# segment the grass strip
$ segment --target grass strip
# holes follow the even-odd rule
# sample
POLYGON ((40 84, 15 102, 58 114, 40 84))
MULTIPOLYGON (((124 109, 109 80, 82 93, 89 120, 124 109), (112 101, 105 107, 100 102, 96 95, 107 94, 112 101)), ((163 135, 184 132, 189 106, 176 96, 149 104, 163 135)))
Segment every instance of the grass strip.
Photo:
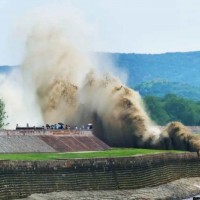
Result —
POLYGON ((149 149, 129 148, 111 148, 113 149, 103 151, 87 152, 76 152, 56 153, 24 153, 4 154, 0 154, 0 160, 48 160, 67 159, 73 159, 90 158, 117 157, 124 157, 140 155, 152 154, 163 153, 185 153, 185 151, 167 150, 159 150, 149 149))

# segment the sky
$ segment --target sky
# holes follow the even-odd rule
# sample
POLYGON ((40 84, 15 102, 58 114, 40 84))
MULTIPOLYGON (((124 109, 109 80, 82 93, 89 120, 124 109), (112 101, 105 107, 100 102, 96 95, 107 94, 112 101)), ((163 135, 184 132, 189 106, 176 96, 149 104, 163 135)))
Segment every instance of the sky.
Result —
POLYGON ((37 8, 48 6, 51 4, 56 4, 62 7, 62 5, 68 5, 80 11, 87 22, 95 28, 93 46, 93 51, 135 53, 157 53, 191 51, 196 51, 200 50, 200 0, 26 0, 0 0, 0 65, 6 64, 11 65, 18 65, 21 61, 20 39, 16 33, 16 24, 20 23, 20 20, 30 12, 37 8))

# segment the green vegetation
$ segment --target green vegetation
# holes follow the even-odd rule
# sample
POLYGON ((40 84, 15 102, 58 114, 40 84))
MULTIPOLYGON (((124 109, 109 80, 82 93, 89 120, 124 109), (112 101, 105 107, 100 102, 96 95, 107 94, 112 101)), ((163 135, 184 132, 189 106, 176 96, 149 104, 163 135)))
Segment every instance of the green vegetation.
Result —
POLYGON ((158 79, 159 80, 146 81, 142 83, 135 86, 134 89, 138 91, 139 91, 142 96, 152 96, 163 97, 168 94, 174 94, 180 97, 181 97, 193 100, 198 101, 200 100, 200 88, 183 83, 174 82, 170 82, 166 80, 162 80, 158 79))
POLYGON ((179 121, 183 123, 185 125, 195 126, 199 126, 200 124, 200 102, 196 102, 191 100, 182 98, 175 95, 171 95, 169 94, 162 98, 153 96, 148 96, 144 97, 145 104, 148 111, 151 117, 154 121, 160 125, 164 125, 169 122, 172 121, 179 121))
POLYGON ((90 158, 105 157, 120 157, 133 156, 143 154, 147 154, 166 153, 181 153, 184 151, 166 150, 162 150, 146 149, 126 148, 112 148, 114 149, 104 151, 88 152, 74 152, 66 153, 27 153, 21 154, 23 153, 17 154, 0 154, 0 160, 47 160, 66 159, 90 158))
POLYGON ((154 54, 145 54, 123 53, 98 53, 102 56, 108 57, 113 61, 114 65, 123 70, 129 75, 128 84, 130 86, 134 86, 143 82, 148 81, 159 79, 163 79, 167 80, 171 82, 185 83, 190 85, 199 87, 200 83, 199 75, 200 71, 199 64, 200 66, 200 50, 195 52, 172 53, 154 54))
POLYGON ((5 105, 2 99, 0 99, 0 129, 7 125, 9 125, 5 122, 7 117, 6 114, 5 109, 5 105))

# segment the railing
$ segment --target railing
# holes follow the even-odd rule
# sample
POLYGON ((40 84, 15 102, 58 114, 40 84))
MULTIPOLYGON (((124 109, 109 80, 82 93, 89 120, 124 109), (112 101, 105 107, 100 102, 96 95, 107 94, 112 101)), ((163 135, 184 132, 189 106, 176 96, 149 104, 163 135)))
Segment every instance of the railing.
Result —
POLYGON ((53 130, 49 129, 37 130, 28 129, 26 130, 0 130, 0 136, 4 136, 21 135, 21 136, 28 135, 59 135, 72 135, 70 134, 77 135, 83 135, 83 134, 87 135, 91 135, 92 133, 92 131, 90 130, 71 130, 61 129, 53 130))

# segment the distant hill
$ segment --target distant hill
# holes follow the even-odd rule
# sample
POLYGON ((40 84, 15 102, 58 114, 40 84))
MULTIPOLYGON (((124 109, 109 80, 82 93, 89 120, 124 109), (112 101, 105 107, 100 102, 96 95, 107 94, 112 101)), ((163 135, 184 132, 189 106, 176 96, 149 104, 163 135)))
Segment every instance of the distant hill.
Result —
POLYGON ((118 53, 97 53, 101 57, 108 57, 113 61, 114 65, 128 73, 129 78, 128 79, 128 86, 134 86, 143 82, 155 80, 162 79, 166 80, 170 82, 187 83, 187 84, 200 87, 200 50, 195 52, 175 53, 153 54, 138 54, 130 53, 132 54, 118 53))
POLYGON ((142 96, 152 96, 163 97, 168 94, 175 94, 180 97, 185 97, 183 98, 191 99, 196 101, 200 101, 200 88, 186 84, 174 82, 170 82, 166 80, 156 80, 152 81, 147 81, 137 85, 133 88, 138 91, 139 91, 142 96))
MULTIPOLYGON (((140 91, 143 96, 152 95, 161 97, 169 93, 175 94, 179 96, 189 98, 195 100, 200 100, 200 50, 195 52, 174 53, 154 54, 143 54, 127 53, 129 54, 121 53, 96 53, 100 59, 103 58, 108 59, 108 58, 112 61, 114 65, 123 70, 123 72, 127 72, 128 78, 127 82, 129 87, 132 87, 140 91)), ((9 73, 14 67, 8 66, 0 66, 0 73, 9 73)), ((105 66, 102 67, 106 67, 106 63, 102 62, 100 63, 105 66)))
POLYGON ((1 66, 0 67, 0 74, 6 74, 12 71, 13 67, 14 68, 16 67, 5 65, 1 66))
MULTIPOLYGON (((124 71, 128 73, 128 86, 134 86, 143 82, 161 79, 162 80, 166 80, 170 82, 186 83, 195 86, 200 87, 200 50, 195 52, 174 53, 154 54, 144 54, 126 53, 95 53, 100 57, 110 58, 115 66, 124 71)), ((13 68, 10 66, 0 66, 0 73, 8 72, 13 68)))

